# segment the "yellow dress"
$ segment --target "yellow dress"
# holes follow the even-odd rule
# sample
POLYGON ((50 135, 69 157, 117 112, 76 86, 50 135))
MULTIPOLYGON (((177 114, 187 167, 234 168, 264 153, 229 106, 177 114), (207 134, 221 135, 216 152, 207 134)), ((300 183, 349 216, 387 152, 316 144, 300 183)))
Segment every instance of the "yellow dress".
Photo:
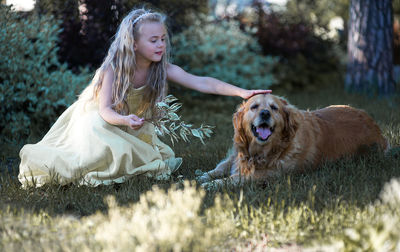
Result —
MULTIPOLYGON (((155 132, 153 124, 147 122, 138 130, 133 130, 128 127, 120 127, 112 125, 104 121, 98 112, 98 105, 93 101, 88 102, 83 99, 79 99, 61 115, 41 141, 36 144, 25 145, 20 152, 21 163, 18 178, 24 187, 29 185, 40 186, 46 183, 53 182, 61 184, 73 183, 95 186, 102 184, 121 183, 133 176, 143 174, 158 179, 168 179, 172 171, 176 170, 182 162, 182 158, 176 158, 172 148, 160 141, 155 132)), ((130 89, 127 95, 127 102, 130 113, 136 114, 143 95, 144 87, 137 89, 130 89)))

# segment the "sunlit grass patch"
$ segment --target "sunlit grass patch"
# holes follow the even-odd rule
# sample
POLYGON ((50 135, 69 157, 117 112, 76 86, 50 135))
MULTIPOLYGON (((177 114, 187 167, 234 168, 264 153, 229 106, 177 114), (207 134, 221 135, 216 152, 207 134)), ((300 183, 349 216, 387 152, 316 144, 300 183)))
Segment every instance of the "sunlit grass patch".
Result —
MULTIPOLYGON (((81 218, 67 214, 51 216, 45 212, 27 213, 10 208, 3 209, 0 213, 0 248, 5 250, 32 251, 77 250, 124 251, 128 250, 143 251, 185 251, 222 250, 253 248, 278 248, 296 244, 297 247, 318 249, 339 248, 346 250, 361 248, 376 251, 397 249, 400 221, 400 215, 398 209, 400 205, 400 180, 393 180, 386 184, 377 201, 363 206, 357 206, 348 201, 338 198, 318 207, 317 186, 312 187, 303 201, 298 202, 295 197, 288 196, 285 201, 279 198, 280 188, 273 192, 268 190, 248 193, 250 189, 243 189, 237 194, 231 192, 213 195, 213 204, 205 209, 201 209, 203 200, 207 197, 204 191, 186 182, 181 186, 174 186, 166 191, 156 186, 152 190, 142 194, 139 201, 121 206, 112 195, 105 197, 107 211, 97 213, 81 218), (254 196, 259 200, 258 205, 254 200, 254 196)), ((291 184, 288 178, 287 187, 291 184)))
POLYGON ((107 203, 109 207, 106 221, 103 214, 97 215, 98 226, 95 238, 104 245, 106 250, 112 250, 125 251, 133 248, 137 251, 199 251, 203 248, 209 248, 219 244, 225 237, 231 233, 234 228, 233 218, 222 211, 221 201, 218 196, 214 206, 206 210, 203 215, 200 215, 200 210, 203 198, 205 194, 203 190, 198 191, 195 187, 186 182, 183 190, 179 190, 175 186, 167 192, 156 187, 141 196, 140 201, 128 207, 119 207, 116 203, 113 197, 107 197, 107 203))

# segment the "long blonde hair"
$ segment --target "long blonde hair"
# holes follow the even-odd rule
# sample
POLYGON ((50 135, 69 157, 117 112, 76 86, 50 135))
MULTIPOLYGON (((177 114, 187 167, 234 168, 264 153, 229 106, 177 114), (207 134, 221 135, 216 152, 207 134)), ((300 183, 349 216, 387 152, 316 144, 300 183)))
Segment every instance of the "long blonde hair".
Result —
MULTIPOLYGON (((112 87, 112 106, 117 112, 125 115, 129 112, 126 100, 127 92, 131 86, 135 77, 136 59, 134 49, 134 42, 138 40, 140 35, 140 28, 143 23, 148 22, 158 22, 164 25, 167 31, 165 23, 166 17, 160 13, 154 12, 150 12, 144 9, 137 9, 131 11, 122 21, 105 58, 101 66, 96 71, 96 73, 91 83, 93 90, 93 94, 92 99, 97 99, 101 88, 105 72, 111 66, 114 73, 114 79, 112 87)), ((163 99, 167 92, 167 67, 169 60, 170 45, 167 32, 165 39, 166 43, 166 50, 159 62, 152 62, 146 79, 143 102, 140 106, 138 114, 143 114, 147 109, 151 109, 154 115, 156 113, 155 104, 163 99)))

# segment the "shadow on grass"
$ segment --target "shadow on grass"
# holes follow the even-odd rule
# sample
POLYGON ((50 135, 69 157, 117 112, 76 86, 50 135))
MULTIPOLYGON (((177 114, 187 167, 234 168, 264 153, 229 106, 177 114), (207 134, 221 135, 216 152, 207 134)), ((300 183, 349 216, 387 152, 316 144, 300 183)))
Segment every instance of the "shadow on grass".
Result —
MULTIPOLYGON (((333 208, 337 205, 343 203, 349 203, 358 207, 363 208, 373 203, 378 199, 384 185, 393 178, 400 177, 400 157, 384 156, 381 152, 350 159, 343 159, 336 162, 328 162, 322 165, 319 169, 302 173, 295 173, 287 174, 261 184, 249 183, 242 188, 227 185, 218 191, 218 193, 227 193, 232 198, 238 201, 241 197, 241 201, 256 208, 267 205, 276 207, 280 205, 284 208, 291 207, 297 207, 301 204, 306 203, 311 204, 311 208, 316 211, 320 211, 326 208, 333 208)), ((205 202, 205 207, 211 205, 217 192, 213 191, 208 193, 205 202)))

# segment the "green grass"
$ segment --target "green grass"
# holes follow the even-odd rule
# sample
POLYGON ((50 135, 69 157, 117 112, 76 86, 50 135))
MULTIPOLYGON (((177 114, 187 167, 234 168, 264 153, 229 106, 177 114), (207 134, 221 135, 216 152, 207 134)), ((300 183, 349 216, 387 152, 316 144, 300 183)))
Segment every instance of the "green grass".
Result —
MULTIPOLYGON (((290 174, 261 185, 248 184, 244 188, 226 187, 217 192, 205 192, 193 182, 196 168, 206 171, 214 168, 231 146, 233 132, 231 117, 241 100, 237 99, 209 96, 186 99, 183 94, 175 94, 184 103, 181 113, 185 121, 197 124, 204 123, 216 126, 214 136, 203 145, 195 139, 191 143, 177 142, 174 147, 177 155, 185 159, 178 173, 169 181, 160 182, 143 177, 134 178, 123 184, 93 188, 85 187, 51 185, 40 188, 21 189, 16 177, 18 169, 18 146, 4 146, 0 170, 0 251, 63 251, 90 250, 185 251, 255 250, 268 248, 321 250, 326 251, 335 250, 350 251, 354 250, 387 251, 400 249, 400 180, 394 180, 400 177, 400 154, 393 153, 387 156, 379 153, 372 153, 367 156, 325 164, 317 171, 304 174, 290 174)), ((332 87, 312 93, 300 92, 288 95, 275 89, 275 94, 284 96, 299 109, 314 109, 333 104, 346 104, 366 110, 378 123, 392 146, 400 146, 400 118, 398 97, 389 100, 344 93, 340 88, 332 87)))

